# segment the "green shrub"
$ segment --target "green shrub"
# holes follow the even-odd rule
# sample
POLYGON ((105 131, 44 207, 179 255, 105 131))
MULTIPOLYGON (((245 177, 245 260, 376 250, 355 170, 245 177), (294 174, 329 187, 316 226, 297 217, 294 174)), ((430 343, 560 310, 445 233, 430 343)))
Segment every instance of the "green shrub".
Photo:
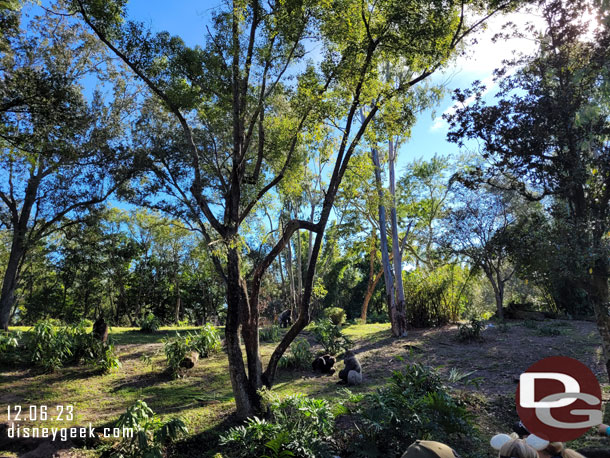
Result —
POLYGON ((283 369, 306 369, 310 367, 313 360, 313 355, 311 351, 311 347, 307 340, 302 338, 298 338, 290 345, 290 353, 281 357, 278 363, 278 366, 283 369))
POLYGON ((346 318, 346 312, 342 308, 336 307, 331 307, 324 310, 324 316, 330 320, 334 325, 341 326, 345 322, 346 318))
POLYGON ((164 353, 165 353, 169 370, 173 377, 180 377, 180 364, 182 361, 192 349, 191 344, 191 338, 189 335, 183 336, 176 332, 176 336, 172 338, 167 337, 163 339, 164 347, 164 353))
POLYGON ((334 324, 328 319, 322 319, 315 324, 312 330, 317 342, 321 344, 325 352, 330 354, 335 355, 342 351, 346 351, 350 349, 353 344, 350 339, 341 332, 340 327, 334 324))
POLYGON ((197 351, 201 357, 208 357, 211 352, 219 351, 221 346, 220 335, 218 331, 213 325, 208 323, 197 333, 188 332, 185 336, 181 336, 177 331, 175 337, 163 339, 165 353, 169 370, 174 377, 180 377, 180 364, 185 357, 192 351, 197 351))
POLYGON ((279 342, 282 338, 282 334, 279 325, 271 325, 271 326, 259 329, 259 337, 262 342, 279 342))
POLYGON ((164 455, 163 451, 164 447, 167 443, 187 434, 187 429, 183 421, 178 418, 174 418, 168 421, 164 422, 150 409, 144 401, 138 400, 135 404, 129 407, 125 413, 120 416, 116 424, 117 428, 133 428, 133 437, 124 437, 116 450, 114 451, 113 456, 117 457, 144 458, 162 458, 164 455))
POLYGON ((220 438, 220 443, 223 447, 223 451, 229 456, 236 458, 265 457, 281 457, 294 456, 304 458, 325 458, 333 456, 330 444, 330 437, 333 433, 334 423, 334 416, 328 401, 308 398, 301 394, 296 394, 281 398, 267 391, 263 391, 263 399, 270 412, 268 420, 262 420, 255 417, 247 420, 245 425, 232 428, 220 438))
POLYGON ((11 333, 2 331, 0 334, 0 362, 10 363, 15 362, 20 359, 21 353, 19 350, 20 344, 22 337, 22 333, 19 331, 11 333))
POLYGON ((84 326, 88 328, 92 328, 94 323, 92 320, 88 319, 82 319, 81 322, 84 326))
POLYGON ((160 326, 160 321, 153 313, 149 313, 143 317, 140 322, 140 331, 146 333, 153 333, 158 330, 160 326))
POLYGON ((116 354, 114 345, 110 342, 103 342, 95 338, 91 338, 91 345, 86 360, 87 364, 94 367, 102 373, 109 373, 116 369, 120 368, 121 364, 116 354))
POLYGON ((467 435, 472 433, 472 420, 463 404, 451 396, 447 387, 443 385, 438 375, 430 369, 414 362, 401 371, 394 371, 388 384, 374 393, 367 394, 355 399, 356 403, 353 412, 361 421, 360 432, 350 440, 349 451, 357 456, 400 456, 409 445, 417 439, 437 440, 446 443, 453 443, 451 439, 459 435, 467 435))
POLYGON ((221 347, 221 341, 219 331, 210 323, 206 323, 199 331, 198 333, 194 334, 189 333, 191 349, 197 351, 201 357, 208 357, 210 353, 219 351, 221 347))
POLYGON ((387 323, 390 321, 388 316, 387 311, 382 311, 381 313, 371 312, 367 314, 367 317, 366 322, 369 323, 387 323))
POLYGON ((45 372, 52 372, 62 367, 64 363, 72 358, 74 344, 70 331, 57 326, 50 320, 42 320, 35 324, 32 330, 30 341, 31 362, 38 366, 42 367, 45 372))
POLYGON ((71 362, 76 363, 83 361, 88 365, 95 367, 105 373, 121 366, 115 352, 114 345, 110 342, 102 342, 88 332, 87 324, 85 320, 73 325, 59 326, 55 320, 41 320, 33 327, 30 339, 28 344, 31 362, 40 367, 47 372, 51 372, 71 362))
POLYGON ((472 318, 469 323, 462 324, 458 325, 458 332, 457 337, 459 341, 464 342, 479 342, 483 340, 481 333, 484 328, 484 322, 475 318, 472 318))

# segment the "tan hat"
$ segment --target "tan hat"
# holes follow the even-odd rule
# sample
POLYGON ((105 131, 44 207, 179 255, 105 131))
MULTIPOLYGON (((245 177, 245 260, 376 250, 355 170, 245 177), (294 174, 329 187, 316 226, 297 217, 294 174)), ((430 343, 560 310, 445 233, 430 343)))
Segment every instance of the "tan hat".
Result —
POLYGON ((418 440, 411 445, 402 456, 402 458, 459 458, 459 455, 447 445, 433 441, 426 441, 418 440))

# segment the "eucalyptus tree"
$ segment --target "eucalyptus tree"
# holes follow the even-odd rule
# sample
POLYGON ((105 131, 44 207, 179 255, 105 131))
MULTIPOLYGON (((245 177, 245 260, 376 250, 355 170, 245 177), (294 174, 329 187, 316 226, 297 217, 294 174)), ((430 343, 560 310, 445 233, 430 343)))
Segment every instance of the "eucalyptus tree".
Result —
POLYGON ((0 224, 11 231, 11 247, 8 261, 4 270, 0 303, 0 326, 7 329, 22 266, 29 248, 64 224, 67 217, 74 222, 91 207, 103 202, 116 188, 123 165, 127 165, 126 150, 121 144, 123 115, 130 99, 124 96, 125 87, 118 80, 100 45, 86 29, 68 17, 46 13, 34 17, 24 26, 19 25, 20 19, 28 21, 24 13, 0 10, 3 23, 11 16, 15 27, 0 35, 0 187, 0 224), (111 103, 105 103, 102 91, 96 91, 88 98, 84 96, 83 82, 86 78, 92 86, 97 78, 104 81, 105 91, 114 92, 111 103))
POLYGON ((541 200, 548 196, 563 204, 561 212, 555 212, 570 228, 570 238, 577 254, 573 265, 589 266, 580 273, 594 310, 603 345, 605 366, 610 374, 610 325, 608 283, 608 239, 610 200, 610 147, 607 139, 610 132, 609 112, 610 25, 602 10, 596 10, 593 3, 584 0, 574 1, 549 0, 544 2, 542 10, 546 29, 539 37, 539 47, 532 56, 523 56, 511 64, 520 68, 507 77, 507 68, 497 72, 502 78, 497 105, 486 105, 482 99, 480 87, 456 93, 457 102, 464 102, 470 95, 474 96, 473 103, 463 105, 451 118, 450 140, 462 143, 468 138, 477 138, 489 166, 475 171, 469 178, 472 182, 481 180, 503 187, 515 188, 530 200, 541 200), (582 16, 587 10, 599 18, 598 26, 582 16))
POLYGON ((224 3, 213 16, 204 47, 188 48, 179 37, 151 33, 141 24, 125 20, 124 1, 72 0, 73 8, 100 38, 149 89, 154 98, 143 113, 138 138, 150 172, 137 190, 143 200, 150 191, 164 194, 149 203, 184 218, 200 231, 212 250, 216 268, 226 284, 227 314, 225 333, 231 380, 239 417, 251 415, 260 409, 259 387, 273 384, 279 359, 310 318, 310 305, 317 262, 333 203, 351 156, 381 107, 412 88, 447 63, 465 37, 494 12, 514 6, 516 2, 507 0, 478 1, 456 0, 365 1, 341 0, 330 3, 311 0, 270 1, 243 0, 224 3), (333 149, 323 198, 315 212, 316 222, 295 217, 284 224, 276 243, 255 266, 243 262, 243 253, 248 249, 243 227, 260 209, 259 204, 266 195, 275 193, 281 182, 300 177, 321 144, 333 149), (260 356, 258 333, 260 287, 266 271, 299 229, 315 233, 297 319, 274 351, 264 372, 260 356), (379 76, 382 65, 402 65, 411 69, 404 77, 389 83, 379 76), (245 363, 239 343, 240 328, 246 352, 245 363))

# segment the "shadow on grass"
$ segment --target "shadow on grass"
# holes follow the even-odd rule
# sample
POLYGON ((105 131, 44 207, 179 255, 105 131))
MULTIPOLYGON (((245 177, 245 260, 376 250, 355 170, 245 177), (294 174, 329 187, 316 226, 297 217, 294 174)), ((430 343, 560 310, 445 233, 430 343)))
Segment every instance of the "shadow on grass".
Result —
POLYGON ((113 393, 127 389, 146 388, 154 385, 171 381, 173 378, 169 371, 165 371, 161 372, 153 372, 141 374, 121 380, 122 383, 115 386, 111 391, 113 393))
POLYGON ((171 447, 168 454, 170 456, 178 456, 186 458, 196 457, 199 458, 213 458, 215 453, 222 452, 219 442, 221 434, 225 433, 228 429, 241 423, 237 418, 234 412, 226 414, 222 420, 213 427, 191 436, 184 440, 174 443, 171 447))

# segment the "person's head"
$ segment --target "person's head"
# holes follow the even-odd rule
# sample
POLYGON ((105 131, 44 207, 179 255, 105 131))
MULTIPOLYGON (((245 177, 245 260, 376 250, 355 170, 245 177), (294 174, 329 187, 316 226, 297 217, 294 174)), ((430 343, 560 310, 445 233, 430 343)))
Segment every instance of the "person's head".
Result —
POLYGON ((550 458, 554 457, 569 458, 585 458, 584 456, 574 450, 565 448, 565 444, 561 442, 552 442, 547 445, 547 447, 539 452, 539 458, 550 458))
POLYGON ((585 458, 583 455, 572 449, 566 449, 562 451, 560 456, 563 458, 585 458))
POLYGON ((527 444, 525 440, 519 439, 513 439, 503 444, 499 451, 498 458, 538 458, 538 453, 534 448, 527 444))
POLYGON ((446 445, 439 442, 418 440, 410 445, 401 458, 460 458, 458 454, 453 449, 446 445))
POLYGON ((552 458, 550 457, 560 456, 560 455, 564 449, 564 444, 560 442, 550 442, 545 449, 539 451, 538 453, 540 458, 552 458))

